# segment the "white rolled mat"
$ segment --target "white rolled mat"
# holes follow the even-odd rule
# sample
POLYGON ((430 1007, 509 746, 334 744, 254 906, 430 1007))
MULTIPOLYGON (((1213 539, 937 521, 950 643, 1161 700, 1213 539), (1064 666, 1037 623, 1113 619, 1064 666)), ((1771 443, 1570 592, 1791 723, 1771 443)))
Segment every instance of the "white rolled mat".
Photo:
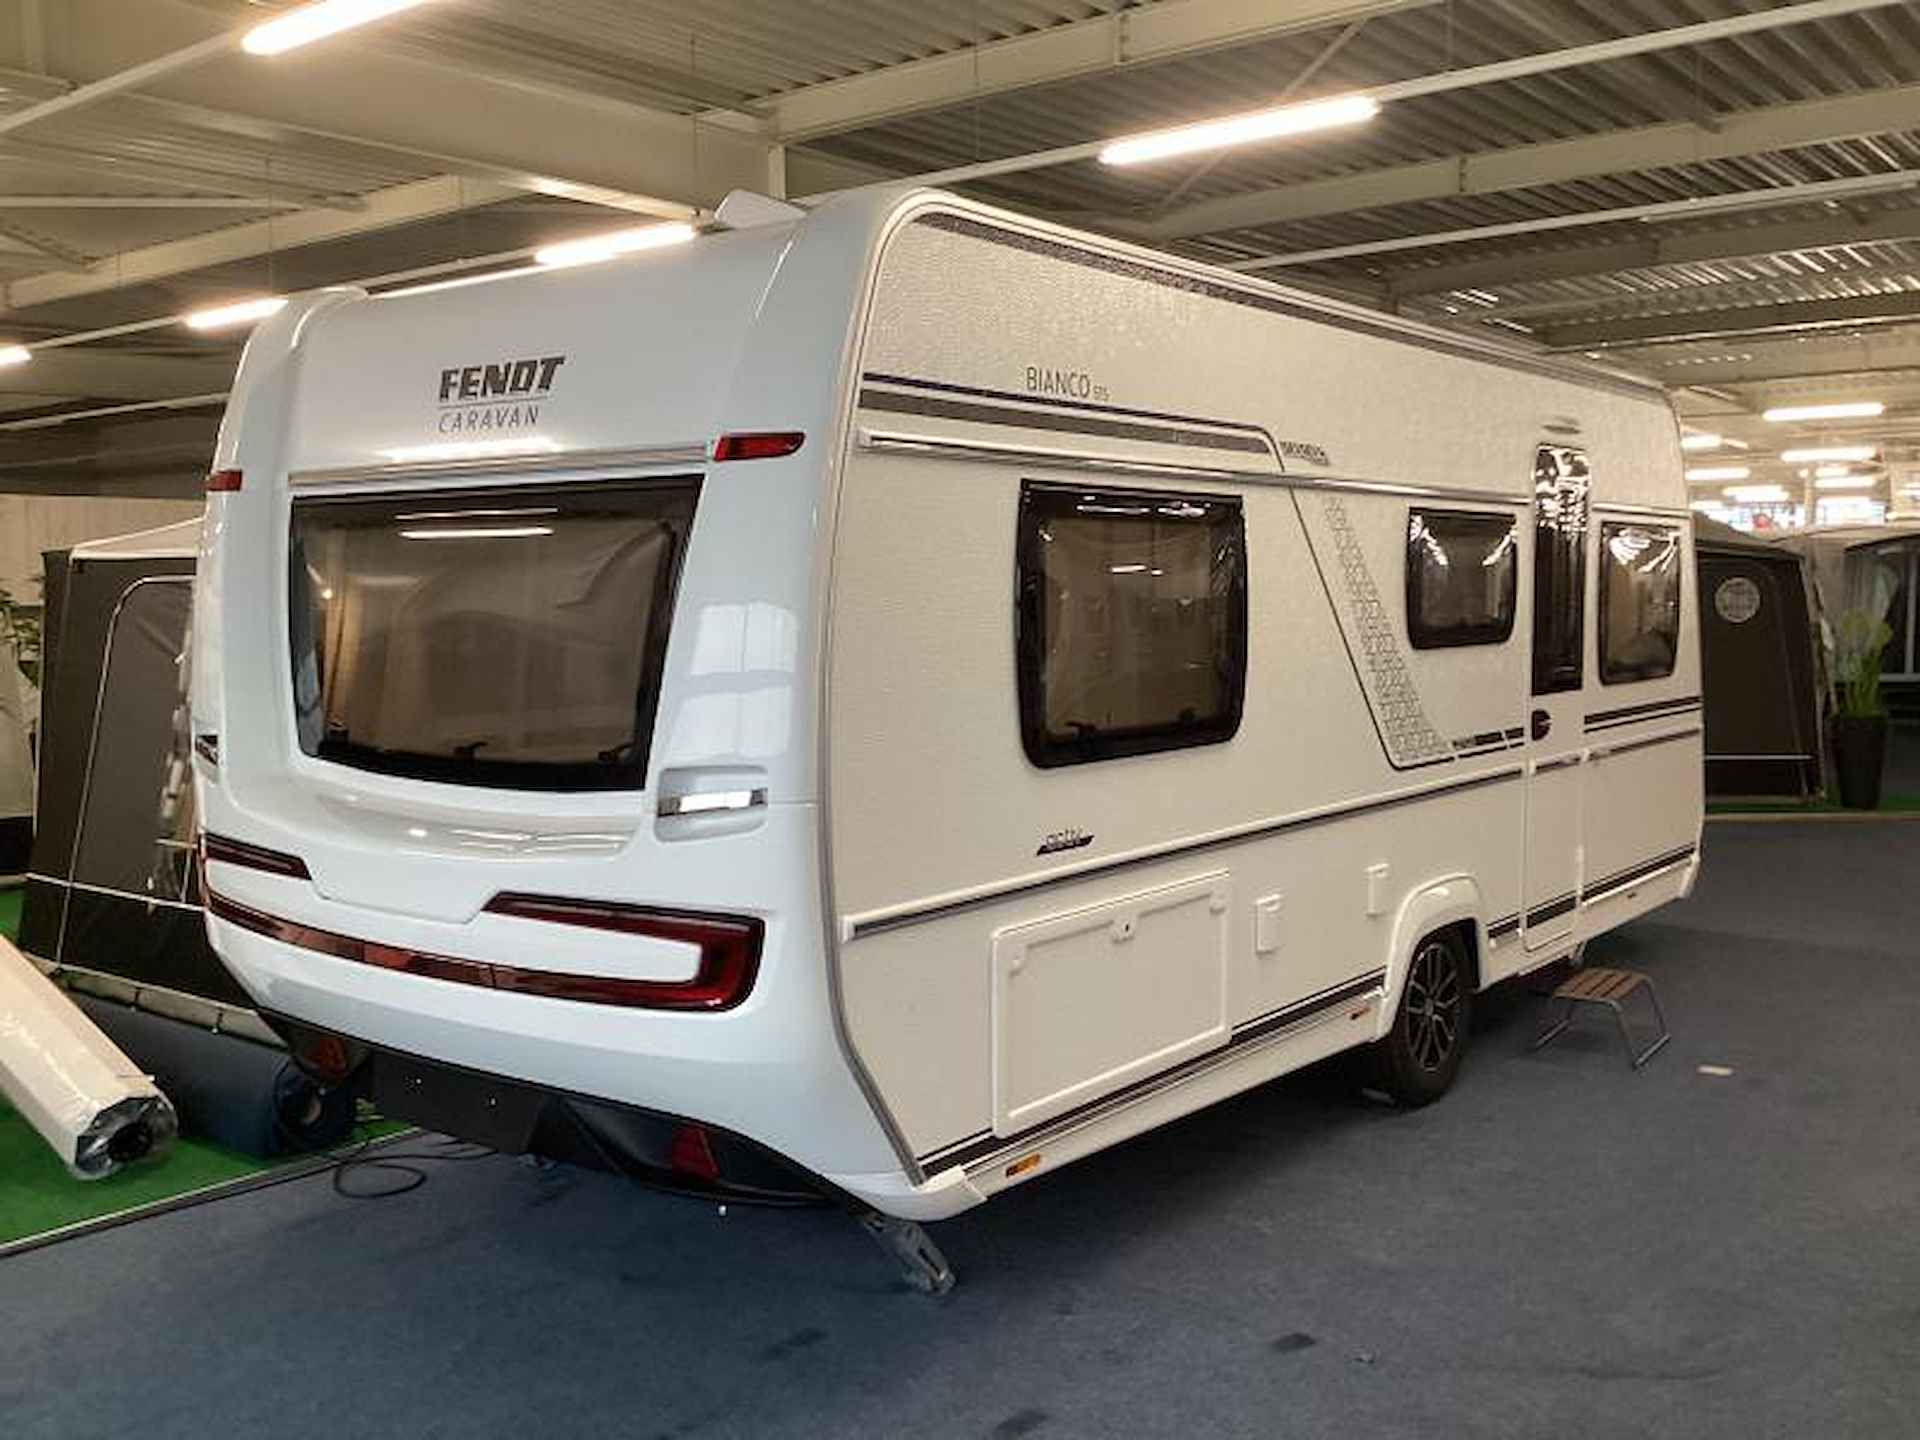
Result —
POLYGON ((0 937, 0 1092, 34 1127, 78 1179, 98 1179, 110 1174, 126 1163, 166 1148, 178 1129, 174 1109, 165 1095, 31 961, 0 937))

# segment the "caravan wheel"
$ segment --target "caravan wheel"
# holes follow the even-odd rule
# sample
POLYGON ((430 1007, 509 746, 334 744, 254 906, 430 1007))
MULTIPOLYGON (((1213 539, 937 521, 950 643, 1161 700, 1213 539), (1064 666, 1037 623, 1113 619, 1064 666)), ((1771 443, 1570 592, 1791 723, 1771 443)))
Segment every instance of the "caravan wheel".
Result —
POLYGON ((1375 1047, 1378 1083, 1398 1104, 1420 1107, 1440 1097, 1454 1081, 1467 1043, 1471 1008, 1471 975, 1458 933, 1448 930, 1423 937, 1413 955, 1392 1030, 1375 1047))

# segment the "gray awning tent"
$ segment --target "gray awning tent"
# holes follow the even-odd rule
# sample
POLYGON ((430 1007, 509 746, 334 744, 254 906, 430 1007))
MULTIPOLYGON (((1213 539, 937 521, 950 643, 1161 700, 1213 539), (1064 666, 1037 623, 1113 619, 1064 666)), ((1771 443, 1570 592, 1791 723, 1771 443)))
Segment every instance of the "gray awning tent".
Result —
POLYGON ((206 946, 193 856, 194 822, 182 730, 183 672, 199 526, 195 521, 46 554, 43 708, 36 831, 20 938, 25 952, 66 967, 161 987, 222 1005, 247 1005, 246 995, 206 946))
POLYGON ((258 1156, 308 1150, 344 1139, 355 1119, 350 1089, 325 1089, 300 1072, 205 940, 185 694, 191 599, 200 528, 198 520, 46 554, 41 746, 36 827, 19 948, 55 971, 92 1023, 161 1083, 186 1131, 258 1156))
POLYGON ((1837 618, 1851 609, 1885 617, 1893 634, 1881 669, 1888 675, 1910 675, 1914 669, 1913 648, 1914 612, 1909 583, 1911 552, 1920 548, 1920 522, 1905 520, 1878 525, 1825 527, 1785 534, 1771 542, 1778 548, 1804 557, 1810 568, 1818 610, 1823 619, 1823 638, 1830 651, 1837 618))
POLYGON ((1698 516, 1694 523, 1700 598, 1706 788, 1709 796, 1810 796, 1823 790, 1823 673, 1807 564, 1798 554, 1698 516))

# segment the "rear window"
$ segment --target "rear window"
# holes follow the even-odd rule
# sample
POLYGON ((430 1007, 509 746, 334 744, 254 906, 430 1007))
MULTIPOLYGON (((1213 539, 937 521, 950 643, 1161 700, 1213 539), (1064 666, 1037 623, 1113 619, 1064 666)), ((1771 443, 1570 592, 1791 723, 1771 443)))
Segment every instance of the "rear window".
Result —
POLYGON ((546 790, 642 789, 676 585, 699 482, 688 479, 300 501, 293 508, 290 556, 290 625, 296 717, 300 747, 309 756, 370 770, 455 783, 546 790))

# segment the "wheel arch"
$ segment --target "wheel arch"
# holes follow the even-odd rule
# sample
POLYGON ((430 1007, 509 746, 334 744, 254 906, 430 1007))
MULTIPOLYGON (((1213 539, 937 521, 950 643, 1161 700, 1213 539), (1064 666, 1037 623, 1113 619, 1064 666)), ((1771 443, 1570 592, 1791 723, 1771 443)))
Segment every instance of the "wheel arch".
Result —
POLYGON ((1482 961, 1487 945, 1482 894, 1473 876, 1463 873, 1430 880, 1408 894, 1396 915, 1387 955, 1384 987, 1386 998, 1377 1021, 1376 1038, 1384 1038, 1395 1021, 1413 955, 1422 940, 1438 931, 1457 927, 1463 937, 1472 974, 1470 989, 1477 992, 1484 983, 1482 961))

